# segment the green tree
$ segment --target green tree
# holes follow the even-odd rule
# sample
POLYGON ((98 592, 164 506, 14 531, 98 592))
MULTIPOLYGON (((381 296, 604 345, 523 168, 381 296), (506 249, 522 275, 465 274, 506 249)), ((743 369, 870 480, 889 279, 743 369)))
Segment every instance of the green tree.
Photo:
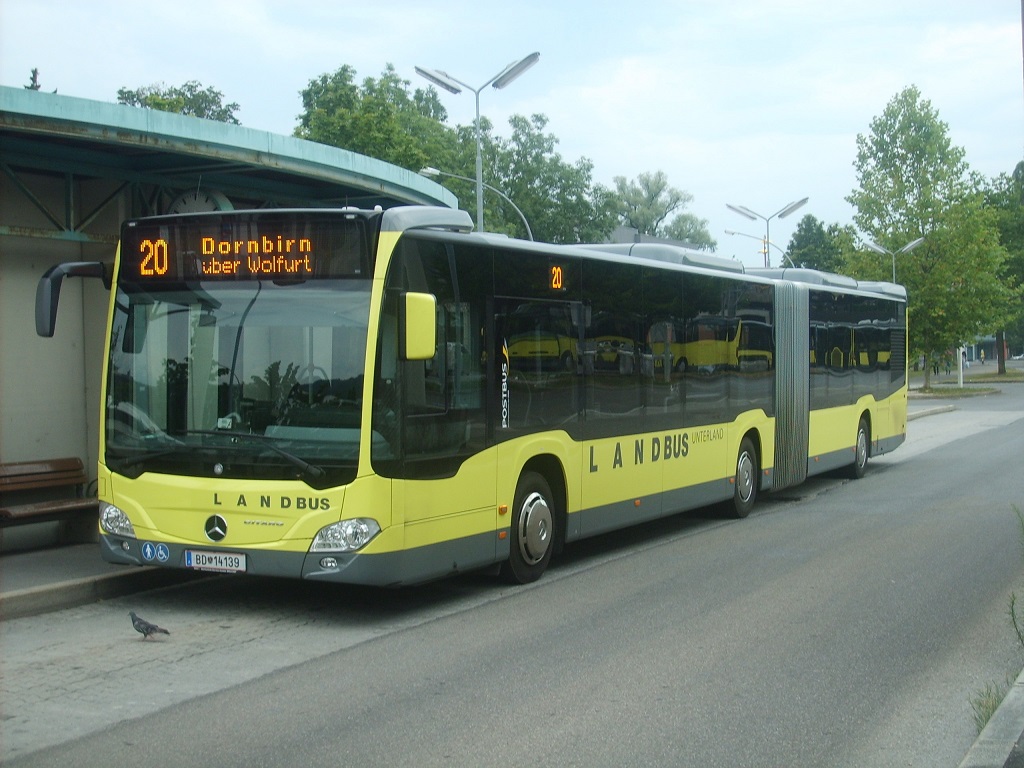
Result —
MULTIPOLYGON (((464 209, 475 210, 475 183, 476 131, 474 125, 448 127, 446 113, 434 88, 410 90, 410 82, 399 77, 390 63, 378 79, 368 78, 357 85, 355 69, 347 65, 311 81, 301 93, 304 106, 294 135, 373 157, 416 171, 430 165, 446 174, 437 179, 458 196, 464 209)), ((593 164, 584 157, 570 164, 557 151, 557 137, 545 131, 548 120, 544 115, 510 117, 511 135, 507 138, 494 135, 491 123, 482 117, 480 138, 484 183, 502 192, 525 216, 536 239, 559 243, 591 242, 605 240, 616 222, 610 191, 592 182, 593 164)), ((504 198, 484 188, 484 218, 486 230, 524 237, 527 233, 521 217, 504 198)))
MULTIPOLYGON (((544 115, 536 114, 529 118, 513 115, 508 122, 512 130, 509 138, 491 138, 489 130, 484 134, 485 181, 500 190, 520 208, 530 224, 535 239, 556 243, 603 242, 615 226, 616 220, 608 190, 594 183, 592 177, 593 163, 585 157, 569 164, 556 150, 558 140, 554 135, 544 132, 549 120, 544 115)), ((524 232, 519 216, 500 197, 485 190, 485 221, 488 229, 522 236, 524 232)), ((475 163, 475 142, 471 152, 463 152, 463 163, 475 163)), ((464 137, 472 133, 471 127, 462 130, 464 137)), ((476 171, 463 175, 472 176, 476 171)))
POLYGON ((787 247, 786 256, 793 266, 835 273, 843 272, 844 266, 844 254, 854 239, 854 229, 849 226, 842 226, 837 223, 826 226, 811 214, 807 214, 800 221, 787 247))
POLYGON ((700 218, 690 212, 681 212, 675 216, 671 222, 664 229, 665 236, 671 239, 685 242, 699 250, 714 251, 717 246, 717 241, 712 238, 708 229, 708 220, 700 218))
POLYGON ((707 229, 707 221, 683 210, 693 199, 692 195, 669 185, 666 174, 660 170, 654 173, 640 173, 634 181, 621 176, 614 178, 616 209, 622 225, 636 229, 641 234, 687 241, 695 247, 705 250, 713 250, 717 244, 707 229))
POLYGON ((294 134, 298 137, 341 148, 382 160, 417 172, 427 166, 443 168, 450 165, 455 152, 456 134, 444 124, 447 114, 433 88, 410 90, 411 83, 399 76, 389 63, 379 78, 365 78, 361 84, 355 83, 355 69, 346 65, 331 73, 314 78, 301 93, 303 108, 294 134))
MULTIPOLYGON (((872 120, 870 134, 858 134, 855 167, 860 186, 846 198, 856 209, 855 224, 877 243, 893 252, 920 236, 926 239, 921 246, 899 257, 897 272, 909 295, 909 321, 912 353, 925 353, 931 360, 977 335, 994 330, 1005 321, 1012 295, 998 277, 1005 259, 993 211, 985 206, 976 181, 968 172, 964 150, 951 144, 947 126, 913 85, 895 96, 880 116, 872 120)), ((851 273, 860 278, 891 279, 890 256, 855 251, 847 260, 851 273)), ((924 386, 929 386, 928 366, 924 386)))
MULTIPOLYGON (((986 203, 994 210, 1000 235, 1000 241, 1007 252, 1007 258, 1000 276, 1006 285, 1011 287, 1024 285, 1024 160, 1015 167, 1011 174, 1002 174, 991 181, 986 191, 986 203)), ((1005 340, 1012 353, 1024 353, 1024 304, 1011 304, 1011 312, 1005 327, 1005 340)), ((1005 372, 1005 361, 1000 357, 1000 373, 1005 372)), ((1002 349, 1000 335, 997 331, 997 349, 1002 349)))
POLYGON ((156 84, 135 89, 123 88, 118 90, 117 97, 118 103, 214 120, 237 125, 240 124, 234 113, 241 107, 236 103, 223 104, 223 93, 212 87, 204 87, 197 81, 189 81, 181 86, 168 87, 162 84, 156 84))

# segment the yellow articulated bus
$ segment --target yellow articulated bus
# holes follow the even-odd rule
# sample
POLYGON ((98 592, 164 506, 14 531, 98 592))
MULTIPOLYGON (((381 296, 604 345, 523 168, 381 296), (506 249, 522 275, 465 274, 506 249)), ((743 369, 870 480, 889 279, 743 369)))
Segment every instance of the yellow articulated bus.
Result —
POLYGON ((896 284, 866 284, 815 272, 745 273, 736 263, 665 246, 552 246, 474 233, 466 212, 430 207, 400 207, 387 210, 259 210, 153 217, 125 222, 114 265, 78 261, 53 267, 39 282, 35 319, 40 336, 53 335, 63 277, 99 276, 111 285, 98 466, 100 550, 108 562, 394 586, 492 566, 515 583, 535 581, 565 543, 714 502, 728 502, 738 518, 749 514, 759 493, 798 484, 810 474, 843 467, 859 477, 871 456, 897 448, 906 433, 906 293, 896 284), (736 327, 734 351, 701 367, 672 365, 667 329, 693 327, 709 316, 736 327), (824 355, 856 342, 873 353, 824 355))

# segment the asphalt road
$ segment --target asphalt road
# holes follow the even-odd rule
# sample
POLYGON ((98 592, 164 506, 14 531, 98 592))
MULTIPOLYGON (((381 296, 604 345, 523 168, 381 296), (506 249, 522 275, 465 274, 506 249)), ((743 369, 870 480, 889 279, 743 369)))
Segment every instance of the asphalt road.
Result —
POLYGON ((570 546, 540 582, 525 588, 500 586, 483 574, 392 592, 256 579, 219 578, 0 624, 4 700, 0 723, 0 757, 5 765, 175 765, 600 766, 956 766, 975 738, 969 699, 987 685, 1016 677, 1024 657, 1005 612, 1011 592, 1024 596, 1024 540, 1014 505, 1024 511, 1024 385, 1008 385, 1000 395, 958 401, 956 411, 913 421, 909 443, 890 456, 872 460, 864 480, 817 479, 764 501, 747 521, 728 521, 707 510, 570 546), (130 628, 128 609, 171 629, 170 637, 144 642, 130 628))

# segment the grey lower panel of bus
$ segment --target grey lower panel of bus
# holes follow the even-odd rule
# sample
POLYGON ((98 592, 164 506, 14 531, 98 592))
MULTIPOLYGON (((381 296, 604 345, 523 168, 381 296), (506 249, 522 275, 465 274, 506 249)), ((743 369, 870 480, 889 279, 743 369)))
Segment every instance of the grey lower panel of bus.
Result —
MULTIPOLYGON (((105 561, 120 564, 185 569, 185 550, 220 552, 235 552, 246 556, 246 575, 294 578, 376 586, 394 586, 414 584, 494 564, 499 555, 495 546, 497 534, 485 533, 423 547, 385 554, 273 552, 263 550, 243 549, 234 550, 229 546, 214 547, 171 544, 163 544, 167 555, 162 562, 144 559, 142 553, 143 541, 106 535, 100 535, 101 555, 105 561), (325 567, 320 563, 326 558, 333 558, 337 564, 333 567, 325 567)), ((160 542, 148 542, 156 547, 160 542)), ((501 558, 507 557, 507 548, 501 558)))
POLYGON ((568 540, 584 538, 727 500, 733 497, 733 486, 726 477, 718 480, 666 491, 660 495, 641 499, 639 505, 632 499, 582 510, 573 516, 576 520, 570 520, 568 540))
MULTIPOLYGON (((855 460, 854 447, 846 448, 821 455, 815 461, 809 458, 807 462, 807 475, 810 476, 850 466, 855 460)), ((871 456, 879 456, 893 451, 905 441, 905 435, 897 435, 892 437, 879 440, 872 450, 871 456)))
POLYGON ((902 434, 887 438, 878 440, 877 445, 871 456, 873 456, 885 454, 891 452, 904 443, 906 439, 906 435, 902 434))
POLYGON ((806 464, 806 475, 811 476, 850 466, 855 460, 854 448, 850 447, 820 455, 814 458, 808 458, 806 464))

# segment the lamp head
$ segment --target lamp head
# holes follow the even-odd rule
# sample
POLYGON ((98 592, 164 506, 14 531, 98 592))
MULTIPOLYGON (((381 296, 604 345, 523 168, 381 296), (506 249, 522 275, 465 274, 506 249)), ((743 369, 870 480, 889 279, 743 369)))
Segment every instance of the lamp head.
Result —
POLYGON ((908 243, 899 250, 898 253, 907 253, 911 251, 916 248, 924 242, 925 238, 922 236, 908 243))
POLYGON ((731 204, 726 204, 727 208, 751 220, 756 220, 759 218, 763 218, 755 214, 744 206, 739 206, 731 204))
POLYGON ((494 80, 492 84, 495 89, 501 89, 505 87, 539 61, 540 52, 534 52, 520 60, 510 63, 494 80))
POLYGON ((810 197, 806 197, 798 201, 795 201, 786 206, 778 215, 779 219, 784 218, 798 209, 807 203, 810 197))
POLYGON ((462 91, 460 84, 444 71, 427 69, 416 66, 414 68, 415 72, 434 84, 451 93, 458 94, 462 91))

